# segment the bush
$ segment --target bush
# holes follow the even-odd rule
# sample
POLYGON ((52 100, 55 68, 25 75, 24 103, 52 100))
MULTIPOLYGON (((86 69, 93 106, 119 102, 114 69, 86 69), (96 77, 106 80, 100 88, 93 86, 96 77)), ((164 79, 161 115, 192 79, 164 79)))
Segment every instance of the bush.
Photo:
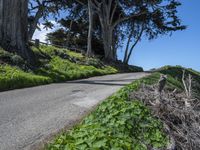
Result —
POLYGON ((11 58, 12 63, 16 65, 20 65, 24 64, 24 62, 23 58, 18 55, 14 54, 11 58))
POLYGON ((13 57, 13 54, 3 50, 3 48, 2 50, 0 46, 0 60, 6 63, 9 63, 11 60, 12 55, 13 57))
POLYGON ((84 64, 86 65, 90 65, 96 67, 96 68, 100 68, 104 66, 102 62, 98 59, 91 58, 87 58, 84 64))

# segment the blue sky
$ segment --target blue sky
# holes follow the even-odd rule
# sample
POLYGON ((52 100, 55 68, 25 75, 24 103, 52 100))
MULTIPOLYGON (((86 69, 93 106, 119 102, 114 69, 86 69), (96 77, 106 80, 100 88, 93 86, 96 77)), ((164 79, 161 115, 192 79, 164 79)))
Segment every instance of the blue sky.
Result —
MULTIPOLYGON (((143 39, 136 47, 130 60, 130 64, 141 66, 146 70, 153 68, 157 68, 166 65, 181 65, 188 68, 192 68, 200 71, 200 0, 182 0, 182 5, 179 10, 179 15, 183 22, 183 24, 188 26, 187 30, 174 32, 172 36, 164 36, 159 38, 152 41, 148 41, 147 39, 143 39)), ((119 53, 119 58, 123 58, 122 50, 119 50, 118 55, 119 53)))
MULTIPOLYGON (((142 66, 146 70, 153 68, 157 68, 166 65, 180 65, 188 68, 192 68, 200 71, 200 14, 200 0, 182 0, 182 5, 179 9, 179 15, 182 20, 183 24, 189 27, 184 31, 180 31, 174 32, 172 36, 163 36, 156 39, 152 41, 148 41, 147 39, 143 38, 141 42, 134 48, 133 54, 130 60, 130 64, 135 65, 142 66)), ((34 38, 38 38, 42 41, 46 40, 45 39, 46 32, 51 32, 52 30, 47 31, 43 30, 41 31, 36 31, 34 38)), ((118 50, 118 57, 123 59, 123 50, 118 50)))

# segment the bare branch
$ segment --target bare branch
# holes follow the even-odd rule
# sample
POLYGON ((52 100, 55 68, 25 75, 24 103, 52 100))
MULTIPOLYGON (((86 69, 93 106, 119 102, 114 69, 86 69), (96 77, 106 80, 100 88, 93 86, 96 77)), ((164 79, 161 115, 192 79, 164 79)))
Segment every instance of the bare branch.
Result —
POLYGON ((82 5, 86 5, 84 3, 79 0, 77 0, 75 1, 82 5))
POLYGON ((186 96, 185 101, 185 107, 190 107, 191 106, 189 102, 191 99, 191 94, 192 90, 191 92, 192 82, 192 78, 190 74, 189 75, 188 80, 188 84, 186 84, 185 77, 185 70, 183 70, 182 79, 182 80, 184 87, 186 96))

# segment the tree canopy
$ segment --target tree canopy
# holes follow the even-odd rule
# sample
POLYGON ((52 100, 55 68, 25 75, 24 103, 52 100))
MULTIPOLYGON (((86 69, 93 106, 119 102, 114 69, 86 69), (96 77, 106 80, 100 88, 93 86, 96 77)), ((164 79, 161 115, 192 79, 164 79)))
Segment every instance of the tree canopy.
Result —
MULTIPOLYGON (((18 22, 14 20, 9 20, 14 24, 22 23, 25 30, 23 34, 17 34, 17 31, 13 33, 19 36, 26 34, 29 40, 31 39, 39 23, 41 23, 41 19, 45 27, 53 28, 53 24, 49 21, 49 17, 53 18, 63 26, 52 33, 48 34, 48 38, 52 43, 82 48, 87 51, 88 56, 92 56, 93 53, 103 55, 106 60, 113 61, 117 61, 117 49, 126 43, 124 54, 124 63, 128 63, 129 60, 134 48, 144 36, 151 40, 159 37, 162 35, 171 35, 174 31, 183 30, 187 27, 182 25, 179 17, 177 14, 178 10, 176 9, 182 4, 177 0, 136 0, 132 1, 116 0, 55 0, 27 0, 24 4, 21 10, 27 10, 24 15, 23 19, 18 22), (28 24, 23 24, 26 20, 28 20, 28 24), (63 15, 59 15, 61 11, 63 15)), ((1 39, 1 43, 5 43, 10 37, 3 38, 4 29, 2 26, 5 22, 3 18, 8 18, 7 13, 4 13, 5 16, 0 15, 0 24, 1 30, 0 35, 1 39)), ((6 6, 1 4, 0 12, 5 11, 6 6)), ((13 13, 17 13, 17 8, 11 12, 13 13)), ((26 39, 19 37, 21 41, 26 39)), ((10 0, 9 1, 8 5, 11 5, 10 0)), ((1 0, 2 4, 5 0, 1 0)), ((16 5, 22 2, 20 1, 16 5)), ((19 18, 21 16, 15 16, 19 18)), ((27 43, 27 40, 24 42, 27 43)), ((22 54, 20 55, 27 56, 22 54)))

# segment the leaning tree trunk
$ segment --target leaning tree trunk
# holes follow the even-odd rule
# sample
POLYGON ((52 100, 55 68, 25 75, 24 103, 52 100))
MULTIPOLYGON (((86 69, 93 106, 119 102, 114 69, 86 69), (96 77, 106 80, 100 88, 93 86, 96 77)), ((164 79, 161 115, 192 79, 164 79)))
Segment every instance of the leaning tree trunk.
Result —
POLYGON ((133 35, 133 30, 132 30, 129 35, 128 38, 125 51, 124 56, 123 63, 126 64, 127 64, 128 55, 130 43, 131 43, 131 39, 133 35))
POLYGON ((34 55, 32 51, 28 47, 28 16, 27 18, 28 12, 28 0, 0 0, 0 46, 6 50, 11 52, 15 52, 21 56, 29 61, 29 63, 34 63, 34 55))
POLYGON ((43 8, 44 10, 43 6, 40 6, 38 9, 37 13, 35 14, 37 15, 35 15, 33 20, 31 20, 29 29, 28 34, 28 39, 31 40, 32 40, 34 34, 37 28, 38 23, 40 19, 41 18, 43 13, 43 8))
POLYGON ((136 40, 131 47, 130 50, 129 49, 129 47, 131 42, 130 42, 132 34, 134 33, 132 32, 130 33, 127 45, 126 49, 127 48, 125 52, 125 57, 123 62, 124 64, 128 64, 129 61, 132 54, 133 50, 137 44, 140 40, 142 36, 144 30, 144 26, 142 26, 141 31, 140 31, 138 36, 136 40), (128 49, 129 51, 128 53, 128 49))

